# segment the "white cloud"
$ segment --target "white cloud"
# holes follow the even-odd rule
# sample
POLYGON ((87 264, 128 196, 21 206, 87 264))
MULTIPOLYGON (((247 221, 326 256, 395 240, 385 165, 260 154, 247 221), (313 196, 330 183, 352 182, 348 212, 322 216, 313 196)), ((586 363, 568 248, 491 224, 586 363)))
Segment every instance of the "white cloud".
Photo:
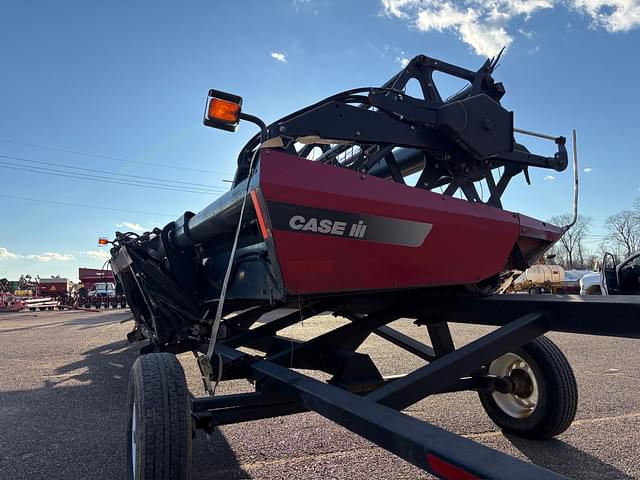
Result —
POLYGON ((115 224, 116 227, 124 228, 123 227, 128 229, 131 231, 139 233, 143 233, 148 230, 148 229, 144 227, 137 223, 133 223, 125 221, 121 222, 123 223, 115 224))
POLYGON ((408 65, 410 61, 408 58, 404 57, 396 57, 396 62, 398 63, 404 68, 408 65))
POLYGON ((589 173, 593 171, 594 170, 590 167, 587 167, 582 170, 586 173, 589 173))
POLYGON ((271 57, 278 61, 285 63, 287 62, 285 53, 280 52, 271 52, 271 57))
POLYGON ((408 16, 403 9, 414 6, 417 2, 414 0, 382 0, 385 11, 388 15, 395 16, 401 18, 408 18, 408 16))
POLYGON ((452 31, 465 43, 472 47, 476 54, 487 56, 495 56, 502 47, 507 47, 514 41, 505 28, 508 21, 517 16, 528 16, 540 8, 549 8, 550 4, 549 0, 493 0, 489 2, 485 2, 478 0, 447 0, 443 1, 433 0, 383 0, 383 5, 387 14, 410 21, 419 31, 452 31))
POLYGON ((34 260, 39 262, 62 261, 68 261, 76 259, 73 255, 65 253, 51 252, 45 252, 40 254, 36 254, 24 255, 14 253, 7 250, 6 248, 0 247, 0 260, 13 259, 25 259, 34 260))
POLYGON ((19 256, 16 254, 11 252, 5 248, 1 247, 0 248, 0 260, 13 259, 17 258, 19 256))
POLYGON ((518 33, 529 39, 532 39, 535 33, 536 32, 530 31, 528 31, 528 32, 522 29, 517 29, 518 33))
POLYGON ((428 8, 418 11, 416 22, 418 29, 424 31, 434 30, 442 31, 445 29, 453 27, 459 27, 476 21, 478 17, 478 13, 472 8, 460 9, 452 3, 446 2, 439 2, 428 8))
POLYGON ((84 252, 84 255, 90 257, 98 259, 107 259, 111 257, 111 256, 108 250, 90 250, 84 252))
POLYGON ((492 57, 498 54, 503 47, 508 47, 512 43, 512 39, 503 27, 492 27, 475 22, 471 22, 460 25, 458 30, 462 40, 473 48, 476 54, 488 57, 492 57))
MULTIPOLYGON (((508 26, 513 20, 520 19, 527 20, 541 10, 556 8, 561 6, 568 7, 591 17, 593 27, 601 27, 610 32, 627 31, 640 26, 640 0, 382 0, 384 12, 391 17, 396 17, 408 22, 420 31, 454 32, 458 38, 471 47, 476 54, 490 57, 496 55, 502 47, 508 47, 513 41, 513 37, 508 26)), ((535 34, 518 28, 517 32, 529 39, 535 34)))
POLYGON ((54 252, 45 252, 41 254, 26 255, 25 258, 42 262, 59 261, 67 261, 76 259, 75 257, 69 254, 66 254, 54 252))
POLYGON ((544 178, 545 181, 551 181, 555 180, 555 177, 551 175, 545 175, 544 178))
POLYGON ((602 27, 609 32, 624 32, 640 26, 640 1, 636 0, 573 0, 574 7, 579 11, 588 15, 592 18, 594 27, 602 27))

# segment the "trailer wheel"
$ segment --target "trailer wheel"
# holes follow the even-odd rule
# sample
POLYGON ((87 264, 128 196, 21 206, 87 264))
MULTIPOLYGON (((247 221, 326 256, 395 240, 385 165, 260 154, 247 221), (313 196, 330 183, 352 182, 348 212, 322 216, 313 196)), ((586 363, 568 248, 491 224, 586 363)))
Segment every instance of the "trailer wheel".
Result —
POLYGON ((129 417, 127 443, 128 479, 133 480, 188 480, 190 476, 192 445, 192 436, 190 399, 183 370, 175 355, 166 353, 151 353, 139 357, 134 364, 130 374, 128 396, 128 407, 129 417))
POLYGON ((541 440, 551 438, 565 431, 573 421, 576 412, 578 396, 576 380, 569 362, 559 348, 548 338, 541 336, 511 353, 506 354, 493 361, 488 368, 488 374, 509 377, 515 384, 515 393, 479 392, 480 400, 486 413, 503 431, 527 438, 541 440))

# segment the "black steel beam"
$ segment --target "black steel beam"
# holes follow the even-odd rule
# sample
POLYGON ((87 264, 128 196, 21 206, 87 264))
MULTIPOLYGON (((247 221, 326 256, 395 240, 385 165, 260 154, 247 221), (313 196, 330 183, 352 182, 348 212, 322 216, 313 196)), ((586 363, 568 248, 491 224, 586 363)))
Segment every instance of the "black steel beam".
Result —
POLYGON ((193 414, 196 419, 196 424, 198 428, 210 429, 213 426, 217 426, 240 423, 244 422, 289 415, 308 411, 309 409, 294 401, 262 405, 253 405, 228 408, 212 411, 200 411, 193 414))
POLYGON ((243 330, 247 329, 261 317, 265 314, 278 308, 277 306, 268 305, 264 306, 259 306, 243 312, 231 318, 224 321, 225 325, 232 329, 239 329, 243 330))
POLYGON ((323 311, 326 305, 320 304, 307 305, 301 309, 264 324, 256 328, 244 332, 227 339, 223 340, 224 344, 234 347, 245 345, 258 339, 268 337, 285 328, 303 320, 314 316, 323 311))
POLYGON ((448 324, 443 322, 437 323, 427 323, 427 328, 434 351, 438 357, 442 356, 455 350, 455 347, 448 324))
POLYGON ((312 410, 393 453, 428 472, 441 478, 484 478, 530 480, 566 478, 536 465, 532 465, 459 436, 374 402, 367 398, 358 396, 268 361, 259 361, 252 364, 251 368, 257 376, 268 378, 307 409, 312 410))
POLYGON ((548 331, 549 327, 548 319, 544 313, 530 313, 450 353, 443 355, 427 365, 418 369, 402 378, 382 387, 369 395, 369 399, 400 410, 421 400, 429 395, 443 391, 462 377, 470 374, 481 366, 487 364, 505 353, 509 352, 548 331))
POLYGON ((291 351, 284 351, 278 354, 266 358, 273 363, 289 362, 291 355, 301 359, 307 356, 316 356, 337 350, 342 350, 355 351, 375 329, 398 318, 397 309, 390 308, 366 316, 361 319, 333 330, 301 344, 293 347, 291 351))
POLYGON ((401 333, 390 327, 385 325, 374 330, 373 333, 385 339, 399 347, 423 359, 430 361, 437 357, 433 348, 406 335, 401 333))
POLYGON ((286 349, 289 349, 304 342, 292 338, 276 335, 261 338, 245 343, 243 346, 262 352, 273 354, 277 353, 286 349))
POLYGON ((550 330, 563 332, 632 338, 640 338, 640 296, 590 296, 568 295, 497 295, 489 297, 427 297, 422 300, 422 304, 416 307, 414 316, 427 318, 431 321, 445 321, 449 322, 491 325, 505 325, 515 318, 532 311, 543 311, 548 314, 550 321, 550 330))
POLYGON ((192 410, 197 412, 206 410, 245 406, 253 406, 266 403, 264 394, 260 392, 251 392, 249 393, 245 393, 204 397, 196 398, 192 398, 192 410))

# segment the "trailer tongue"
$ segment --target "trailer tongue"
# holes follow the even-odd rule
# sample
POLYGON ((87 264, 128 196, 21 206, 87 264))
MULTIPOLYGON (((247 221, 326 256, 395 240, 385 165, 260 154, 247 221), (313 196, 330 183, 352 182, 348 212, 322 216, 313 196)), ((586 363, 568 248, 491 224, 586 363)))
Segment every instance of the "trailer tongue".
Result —
POLYGON ((242 98, 211 89, 204 124, 233 131, 241 119, 256 123, 262 129, 241 151, 232 189, 199 213, 187 212, 169 224, 142 235, 116 232, 110 263, 124 289, 137 325, 130 339, 149 339, 132 371, 130 392, 129 469, 131 478, 189 478, 190 448, 193 427, 210 431, 220 425, 314 410, 441 478, 558 478, 554 473, 524 463, 401 413, 402 409, 432 394, 475 389, 488 415, 504 430, 531 438, 550 438, 568 428, 575 414, 578 393, 571 368, 559 349, 542 334, 550 330, 639 338, 638 303, 632 300, 512 297, 491 295, 499 287, 501 271, 530 267, 564 232, 562 228, 502 209, 501 197, 512 178, 521 174, 529 181, 528 167, 565 170, 568 162, 564 138, 535 134, 554 141, 556 152, 550 156, 536 155, 514 140, 514 133, 533 134, 513 127, 513 114, 499 105, 505 89, 491 77, 498 59, 489 60, 476 72, 419 55, 383 86, 342 92, 266 125, 258 118, 242 112, 242 98), (369 356, 355 351, 373 333, 425 360, 425 366, 401 378, 384 379, 369 356), (350 320, 344 326, 304 342, 277 335, 282 329, 325 311, 350 320), (189 399, 183 372, 173 354, 194 351, 209 397, 189 399), (455 350, 447 322, 491 324, 501 328, 461 348, 455 350), (445 101, 432 80, 436 70, 466 80, 469 86, 445 101), (399 318, 412 318, 426 327, 430 345, 396 331, 386 325, 399 318), (217 382, 243 377, 255 383, 255 393, 214 396, 217 382), (294 369, 314 370, 331 374, 330 382, 321 382, 294 369), (411 79, 420 83, 422 98, 409 97, 404 90, 411 79), (260 317, 283 307, 295 308, 264 324, 260 317), (619 313, 615 322, 599 323, 603 311, 619 313))

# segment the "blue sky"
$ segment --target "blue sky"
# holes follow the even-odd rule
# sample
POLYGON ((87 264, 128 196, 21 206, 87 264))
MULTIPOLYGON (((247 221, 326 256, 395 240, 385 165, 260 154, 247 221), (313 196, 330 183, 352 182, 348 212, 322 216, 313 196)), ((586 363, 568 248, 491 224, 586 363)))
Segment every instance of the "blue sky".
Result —
MULTIPOLYGON (((494 76, 507 87, 503 104, 514 111, 518 127, 569 136, 572 127, 578 129, 581 166, 581 212, 594 218, 593 235, 601 235, 606 216, 630 207, 640 192, 637 158, 640 62, 640 2, 636 0, 492 0, 488 2, 416 0, 331 1, 327 0, 207 2, 82 1, 6 1, 0 5, 0 206, 0 277, 17 278, 20 274, 61 275, 76 280, 78 266, 101 267, 107 251, 96 246, 97 236, 110 236, 125 223, 141 229, 166 224, 185 210, 198 211, 229 186, 222 180, 232 178, 237 151, 254 132, 253 125, 243 124, 235 135, 207 128, 200 123, 207 91, 212 88, 233 92, 244 97, 244 110, 270 120, 346 88, 379 85, 399 70, 402 61, 421 53, 474 69, 503 45, 509 48, 494 76), (68 166, 89 169, 77 172, 93 176, 91 181, 33 172, 46 167, 50 173, 68 174, 68 166), (142 177, 120 177, 152 188, 94 181, 116 173, 142 177), (208 194, 185 192, 195 188, 208 188, 208 194)), ((571 209, 571 172, 532 171, 532 187, 517 179, 505 197, 505 208, 544 219, 571 209)), ((542 153, 552 153, 553 146, 528 142, 542 153)), ((600 238, 593 236, 590 244, 595 247, 600 238)))

